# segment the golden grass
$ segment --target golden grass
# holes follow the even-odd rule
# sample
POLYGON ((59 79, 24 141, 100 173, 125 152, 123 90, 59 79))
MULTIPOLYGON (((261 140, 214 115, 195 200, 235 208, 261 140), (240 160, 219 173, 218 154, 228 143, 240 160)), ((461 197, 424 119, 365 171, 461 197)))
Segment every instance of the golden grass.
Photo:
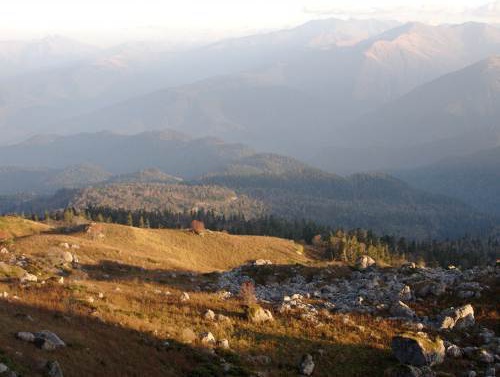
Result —
POLYGON ((309 262, 308 258, 300 253, 301 246, 291 241, 270 237, 229 235, 221 232, 207 232, 202 235, 198 235, 189 231, 179 230, 158 230, 134 228, 119 225, 103 224, 105 237, 101 240, 92 238, 84 232, 66 235, 45 233, 18 240, 15 247, 17 251, 28 254, 41 253, 63 242, 79 245, 80 249, 75 251, 83 263, 98 263, 102 260, 110 260, 148 269, 181 270, 204 272, 226 270, 256 259, 268 259, 279 264, 302 263, 309 262))
MULTIPOLYGON (((0 362, 7 362, 26 376, 43 376, 40 365, 49 360, 58 360, 67 376, 121 376, 224 376, 219 358, 210 356, 200 343, 184 344, 184 329, 191 329, 196 334, 210 330, 217 339, 228 339, 232 351, 217 352, 235 367, 233 376, 253 375, 262 371, 268 377, 297 375, 297 366, 302 355, 311 352, 317 365, 314 376, 382 376, 385 369, 396 363, 390 352, 390 339, 402 329, 400 323, 366 315, 351 315, 348 321, 341 315, 321 311, 319 324, 292 314, 276 314, 273 323, 254 324, 245 319, 243 302, 238 298, 223 300, 215 293, 197 292, 197 287, 213 278, 213 274, 184 275, 177 270, 195 271, 201 273, 230 269, 254 259, 268 259, 279 265, 262 269, 267 275, 255 277, 264 281, 270 276, 287 276, 287 264, 300 263, 300 273, 307 276, 316 272, 315 267, 325 263, 309 258, 315 253, 298 253, 300 246, 290 241, 267 237, 234 236, 210 231, 201 236, 186 231, 141 229, 103 223, 104 239, 95 239, 85 232, 62 234, 32 222, 24 223, 8 218, 9 228, 24 229, 26 237, 17 238, 9 248, 17 255, 22 254, 35 258, 44 256, 63 242, 81 247, 70 251, 76 252, 85 271, 74 270, 63 285, 54 283, 36 284, 25 288, 12 283, 0 282, 0 292, 9 292, 9 299, 0 299, 0 362), (54 331, 68 343, 68 347, 49 353, 14 338, 16 331, 35 331, 43 329, 54 331), (229 317, 229 322, 210 321, 202 317, 207 308, 229 317), (248 357, 267 354, 271 359, 270 365, 262 365, 248 357), (183 291, 189 292, 190 300, 182 303, 179 298, 183 291), (176 279, 166 272, 177 271, 176 279), (29 227, 41 230, 27 233, 29 227), (170 342, 168 348, 163 345, 164 341, 170 342)), ((349 267, 337 264, 328 264, 336 276, 350 274, 349 267)), ((479 310, 478 317, 491 317, 491 306, 479 310)))
POLYGON ((19 217, 13 216, 6 216, 4 217, 0 217, 0 232, 4 233, 12 237, 23 237, 48 231, 52 228, 45 224, 24 219, 19 217))

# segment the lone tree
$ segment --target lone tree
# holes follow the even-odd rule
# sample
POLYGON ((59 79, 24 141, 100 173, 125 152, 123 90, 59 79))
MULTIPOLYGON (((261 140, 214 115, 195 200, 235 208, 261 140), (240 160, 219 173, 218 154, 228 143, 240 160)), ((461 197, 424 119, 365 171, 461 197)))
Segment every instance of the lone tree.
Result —
POLYGON ((198 234, 198 235, 203 233, 205 230, 205 226, 203 222, 198 220, 193 220, 191 223, 191 229, 192 229, 194 233, 198 234))

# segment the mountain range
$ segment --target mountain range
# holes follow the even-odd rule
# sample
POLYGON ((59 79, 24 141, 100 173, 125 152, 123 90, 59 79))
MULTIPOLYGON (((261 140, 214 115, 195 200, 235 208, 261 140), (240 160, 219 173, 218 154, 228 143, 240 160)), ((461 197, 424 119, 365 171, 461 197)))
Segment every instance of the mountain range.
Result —
POLYGON ((39 138, 17 145, 0 148, 0 160, 12 167, 0 169, 0 193, 11 195, 0 200, 0 210, 4 212, 14 211, 41 212, 46 209, 58 209, 73 205, 83 211, 86 207, 109 207, 136 210, 140 209, 182 211, 198 208, 215 209, 222 213, 243 213, 248 217, 270 214, 289 219, 308 219, 335 227, 361 227, 386 233, 418 238, 456 236, 469 232, 482 232, 494 225, 492 219, 458 200, 416 189, 401 180, 385 174, 356 174, 343 177, 317 169, 293 158, 275 154, 259 153, 241 144, 229 144, 219 140, 203 138, 191 138, 173 131, 149 132, 128 136, 109 133, 91 133, 69 136, 39 138))
MULTIPOLYGON (((464 139, 474 138, 465 153, 495 146, 494 127, 490 123, 499 117, 495 110, 498 74, 495 55, 500 53, 500 29, 486 24, 469 23, 460 25, 432 26, 414 23, 397 26, 360 42, 317 46, 312 35, 323 35, 324 23, 312 23, 290 31, 227 41, 182 54, 164 66, 165 72, 176 72, 172 65, 182 62, 185 73, 196 67, 188 60, 195 59, 198 70, 204 71, 208 65, 218 66, 203 79, 176 86, 166 80, 163 89, 135 97, 42 127, 38 131, 69 132, 112 130, 131 133, 167 128, 202 136, 215 136, 235 143, 244 143, 261 150, 268 150, 294 156, 331 171, 349 172, 419 166, 441 159, 464 147, 464 139), (215 62, 214 51, 231 66, 225 70, 215 62), (373 159, 373 150, 381 151, 379 160, 373 159), (476 127, 471 125, 471 119, 481 118, 476 127), (408 152, 400 161, 400 149, 408 152), (438 110, 436 95, 444 111, 438 110), (247 61, 240 64, 235 57, 247 61), (466 101, 473 94, 475 101, 466 101), (360 153, 360 146, 369 153, 360 153), (473 81, 474 93, 469 92, 473 81), (397 136, 393 143, 386 142, 397 136)), ((161 83, 163 76, 158 73, 156 79, 161 83)), ((328 21, 329 28, 338 21, 328 21)))

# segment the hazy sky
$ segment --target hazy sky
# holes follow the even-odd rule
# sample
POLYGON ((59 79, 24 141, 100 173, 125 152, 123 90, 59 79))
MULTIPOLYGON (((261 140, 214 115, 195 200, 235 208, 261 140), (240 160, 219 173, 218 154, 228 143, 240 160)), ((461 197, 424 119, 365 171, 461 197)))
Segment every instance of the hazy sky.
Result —
POLYGON ((446 22, 481 21, 500 22, 500 0, 355 0, 0 0, 0 31, 2 39, 25 38, 50 34, 61 34, 89 42, 107 44, 133 39, 153 39, 186 38, 204 39, 231 34, 237 35, 262 30, 292 26, 311 19, 323 17, 388 18, 405 21, 414 20, 437 23, 446 22))

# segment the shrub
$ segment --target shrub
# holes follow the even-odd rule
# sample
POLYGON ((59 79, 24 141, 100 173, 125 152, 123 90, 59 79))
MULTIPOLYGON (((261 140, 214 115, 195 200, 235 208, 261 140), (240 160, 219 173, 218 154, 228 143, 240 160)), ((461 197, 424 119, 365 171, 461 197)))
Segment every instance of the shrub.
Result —
POLYGON ((191 228, 195 234, 202 234, 205 230, 205 226, 203 222, 202 221, 194 220, 191 223, 191 228))
POLYGON ((5 242, 11 238, 9 234, 7 232, 0 230, 0 243, 5 242))
POLYGON ((256 303, 257 300, 255 294, 255 287, 253 282, 251 281, 247 281, 243 282, 240 288, 240 296, 245 305, 250 306, 256 303))

